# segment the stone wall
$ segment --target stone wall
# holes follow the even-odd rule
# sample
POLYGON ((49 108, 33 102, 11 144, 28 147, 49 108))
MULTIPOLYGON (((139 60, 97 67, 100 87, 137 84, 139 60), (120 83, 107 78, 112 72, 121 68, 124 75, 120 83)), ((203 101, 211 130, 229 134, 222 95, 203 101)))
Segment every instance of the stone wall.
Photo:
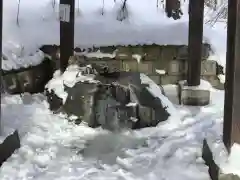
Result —
MULTIPOLYGON (((145 45, 143 46, 130 46, 104 47, 89 49, 76 49, 77 55, 81 62, 86 62, 99 64, 109 66, 111 70, 116 71, 137 71, 142 72, 146 74, 153 80, 158 84, 164 85, 167 84, 176 84, 180 80, 186 79, 187 71, 187 63, 188 55, 187 46, 171 46, 145 45)), ((203 44, 202 63, 202 79, 208 80, 214 87, 219 87, 219 80, 217 76, 219 69, 216 61, 207 59, 211 50, 208 44, 203 44)))
POLYGON ((19 94, 24 92, 35 93, 43 92, 46 84, 52 77, 53 73, 53 66, 54 66, 49 59, 45 59, 42 63, 38 65, 25 68, 18 69, 7 71, 3 71, 2 74, 2 79, 3 79, 2 83, 2 87, 5 92, 12 94, 19 94))
MULTIPOLYGON (((95 64, 109 67, 111 71, 138 71, 146 74, 159 85, 172 84, 177 84, 179 80, 186 79, 187 69, 187 61, 188 57, 187 46, 173 46, 145 45, 139 46, 118 46, 114 47, 112 46, 106 47, 82 49, 78 48, 75 49, 76 53, 74 59, 80 62, 95 64)), ((46 60, 41 64, 37 66, 3 72, 3 86, 6 91, 13 94, 15 93, 30 92, 34 93, 43 91, 46 82, 51 78, 53 71, 59 68, 59 60, 58 51, 59 47, 57 46, 47 45, 49 46, 44 46, 40 49, 47 55, 52 57, 52 61, 46 60)), ((203 45, 202 62, 202 79, 208 80, 213 86, 219 89, 223 89, 223 84, 221 84, 217 76, 222 71, 221 69, 214 60, 209 60, 210 46, 206 44, 203 45)))

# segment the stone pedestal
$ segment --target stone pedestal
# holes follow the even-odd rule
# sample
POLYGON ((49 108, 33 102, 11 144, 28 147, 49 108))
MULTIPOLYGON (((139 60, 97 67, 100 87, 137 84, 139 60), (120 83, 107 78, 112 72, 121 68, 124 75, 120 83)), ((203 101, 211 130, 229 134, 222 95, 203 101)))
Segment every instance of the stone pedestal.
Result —
POLYGON ((218 180, 240 180, 240 177, 236 175, 232 174, 220 174, 218 180))
POLYGON ((179 86, 179 100, 180 104, 186 105, 197 106, 204 106, 209 104, 210 102, 210 88, 207 88, 200 85, 201 86, 197 86, 191 87, 193 86, 187 86, 186 83, 183 82, 182 84, 180 81, 179 86))

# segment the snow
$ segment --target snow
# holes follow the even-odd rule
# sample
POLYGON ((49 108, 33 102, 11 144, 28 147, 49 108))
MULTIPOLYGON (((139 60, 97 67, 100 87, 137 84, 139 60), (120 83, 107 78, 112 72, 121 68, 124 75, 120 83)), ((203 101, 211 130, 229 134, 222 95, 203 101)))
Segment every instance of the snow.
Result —
POLYGON ((95 83, 99 82, 95 80, 94 81, 94 77, 90 75, 86 76, 82 74, 84 68, 80 68, 79 66, 75 65, 69 65, 63 74, 61 74, 60 70, 57 70, 54 74, 52 79, 47 83, 46 87, 50 93, 52 89, 53 90, 55 94, 63 100, 63 102, 64 104, 66 100, 68 95, 66 91, 65 90, 64 85, 66 85, 68 87, 73 87, 77 82, 81 82, 85 81, 95 83))
MULTIPOLYGON (((211 89, 212 100, 210 105, 203 107, 191 107, 175 105, 178 116, 161 123, 156 127, 132 131, 131 130, 119 133, 113 133, 100 129, 102 128, 94 129, 88 127, 83 124, 77 125, 70 123, 66 117, 62 115, 54 115, 48 109, 48 105, 44 96, 40 94, 33 95, 27 94, 13 96, 5 94, 2 95, 2 123, 4 127, 3 135, 6 135, 12 129, 16 128, 20 131, 21 147, 15 154, 5 162, 0 170, 0 180, 29 180, 33 179, 40 180, 57 180, 62 179, 66 180, 81 179, 124 179, 128 180, 133 179, 143 180, 176 179, 195 180, 209 179, 208 172, 208 168, 201 157, 201 153, 203 139, 206 138, 211 147, 215 153, 215 158, 219 164, 225 164, 225 169, 232 172, 231 166, 226 165, 227 159, 227 155, 221 140, 224 92, 219 90, 211 89)), ((158 87, 151 86, 152 92, 157 95, 161 95, 158 87)), ((148 78, 142 75, 142 81, 146 83, 150 83, 148 78)), ((236 158, 238 154, 232 151, 232 155, 237 154, 231 160, 236 158)), ((235 168, 239 167, 232 163, 235 168)))
POLYGON ((100 129, 93 129, 83 125, 75 125, 71 123, 63 116, 54 115, 47 109, 48 105, 42 95, 32 95, 25 94, 24 97, 4 95, 2 98, 2 118, 4 126, 19 126, 22 146, 15 154, 5 162, 0 170, 0 180, 28 180, 33 179, 40 180, 44 179, 49 180, 66 179, 64 180, 81 179, 137 179, 141 180, 149 179, 153 180, 158 179, 202 179, 208 179, 208 169, 205 165, 201 157, 201 153, 202 141, 206 134, 216 132, 216 127, 222 124, 215 120, 218 114, 212 114, 213 107, 208 107, 200 109, 194 119, 187 108, 179 108, 180 116, 173 121, 167 121, 154 128, 148 128, 136 131, 131 131, 114 134, 100 129), (184 121, 180 121, 182 114, 189 115, 184 121), (210 108, 208 113, 202 113, 203 110, 210 108), (13 106, 15 111, 12 114, 13 106))
POLYGON ((113 52, 113 54, 107 53, 103 53, 99 50, 96 52, 90 52, 76 53, 78 55, 83 55, 89 58, 94 58, 92 57, 99 58, 115 58, 116 56, 116 52, 113 52))
POLYGON ((156 97, 159 97, 160 101, 161 100, 163 107, 166 107, 166 109, 173 117, 173 115, 175 116, 176 115, 176 111, 174 106, 173 105, 168 99, 167 97, 162 94, 162 91, 158 85, 151 79, 147 76, 145 74, 141 73, 140 75, 141 83, 143 84, 147 84, 150 86, 146 88, 150 91, 150 93, 156 97))
MULTIPOLYGON (((156 0, 141 1, 137 0, 132 0, 127 2, 128 10, 128 18, 123 21, 116 20, 121 0, 117 0, 115 4, 113 0, 104 0, 104 9, 101 0, 82 0, 76 2, 75 39, 75 46, 82 47, 104 46, 123 45, 155 44, 164 45, 188 45, 188 14, 187 1, 182 7, 184 14, 181 19, 176 21, 166 17, 164 10, 161 4, 157 9, 156 4, 156 0), (101 15, 102 9, 105 14, 101 15)), ((54 0, 42 0, 37 2, 29 0, 21 0, 20 5, 20 9, 17 23, 18 0, 12 0, 10 1, 4 0, 3 35, 3 46, 11 45, 18 48, 9 54, 7 49, 3 48, 3 54, 7 55, 8 61, 1 67, 7 70, 34 65, 41 62, 42 58, 35 58, 27 57, 31 54, 34 55, 42 45, 55 44, 59 45, 58 0, 53 4, 54 0), (16 56, 19 56, 19 50, 21 53, 21 62, 16 62, 16 56)), ((214 55, 221 64, 225 65, 225 55, 226 43, 222 40, 226 38, 226 31, 222 26, 215 29, 206 24, 204 27, 204 35, 203 40, 213 45, 214 55)), ((13 51, 14 48, 9 48, 13 51)))
POLYGON ((232 173, 233 174, 240 175, 240 160, 239 162, 240 156, 240 145, 236 143, 234 143, 231 149, 231 152, 227 162, 226 163, 222 165, 222 169, 223 173, 228 174, 232 173))
POLYGON ((2 61, 2 69, 5 70, 9 70, 22 68, 26 68, 30 66, 35 66, 39 64, 43 61, 45 56, 43 52, 39 50, 36 50, 36 52, 31 52, 30 54, 26 54, 26 53, 24 50, 24 48, 13 42, 9 42, 5 43, 3 41, 3 55, 4 57, 2 61))
POLYGON ((161 70, 157 69, 155 70, 157 74, 162 75, 166 74, 166 71, 165 70, 161 70))

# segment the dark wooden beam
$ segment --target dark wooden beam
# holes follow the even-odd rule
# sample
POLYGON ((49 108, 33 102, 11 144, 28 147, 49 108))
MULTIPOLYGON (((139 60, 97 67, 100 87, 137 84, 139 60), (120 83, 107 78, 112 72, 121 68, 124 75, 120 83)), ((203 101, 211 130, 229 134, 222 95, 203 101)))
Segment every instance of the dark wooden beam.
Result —
MULTIPOLYGON (((0 72, 0 83, 1 87, 0 87, 1 89, 0 90, 2 91, 2 37, 3 21, 3 0, 0 0, 0 42, 1 40, 0 45, 0 69, 1 67, 0 72)), ((0 117, 0 134, 1 132, 1 115, 0 117)), ((1 93, 0 95, 0 103, 1 101, 1 93)), ((1 108, 0 110, 1 112, 1 108)))
POLYGON ((189 56, 188 61, 188 74, 187 81, 189 86, 196 86, 200 84, 201 66, 202 54, 202 50, 203 30, 204 8, 204 0, 190 0, 189 3, 189 26, 188 47, 188 52, 189 56))
POLYGON ((74 18, 75 10, 75 0, 60 0, 60 25, 60 68, 61 72, 64 72, 68 64, 68 61, 71 55, 72 56, 74 53, 74 26, 75 16, 74 18))
POLYGON ((240 0, 228 0, 228 18, 227 41, 227 45, 226 66, 226 70, 225 93, 224 117, 223 140, 225 145, 229 151, 233 143, 236 142, 240 144, 240 98, 239 94, 240 90, 240 0))

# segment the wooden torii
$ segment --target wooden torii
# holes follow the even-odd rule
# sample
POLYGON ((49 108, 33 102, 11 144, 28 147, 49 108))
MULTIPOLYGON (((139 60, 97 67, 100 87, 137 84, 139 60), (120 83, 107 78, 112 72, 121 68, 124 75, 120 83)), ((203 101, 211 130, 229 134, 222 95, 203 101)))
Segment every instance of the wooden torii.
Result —
MULTIPOLYGON (((228 0, 228 19, 227 38, 226 67, 225 94, 224 113, 223 136, 223 141, 229 153, 233 144, 236 143, 240 144, 240 94, 239 96, 240 88, 240 0, 228 0)), ((196 86, 200 84, 201 66, 202 41, 203 31, 204 7, 204 0, 189 0, 189 25, 188 52, 189 56, 188 67, 188 74, 187 81, 189 86, 196 86)), ((166 0, 168 6, 166 9, 167 14, 171 14, 171 10, 167 10, 168 8, 171 9, 172 4, 179 0, 166 0)))

